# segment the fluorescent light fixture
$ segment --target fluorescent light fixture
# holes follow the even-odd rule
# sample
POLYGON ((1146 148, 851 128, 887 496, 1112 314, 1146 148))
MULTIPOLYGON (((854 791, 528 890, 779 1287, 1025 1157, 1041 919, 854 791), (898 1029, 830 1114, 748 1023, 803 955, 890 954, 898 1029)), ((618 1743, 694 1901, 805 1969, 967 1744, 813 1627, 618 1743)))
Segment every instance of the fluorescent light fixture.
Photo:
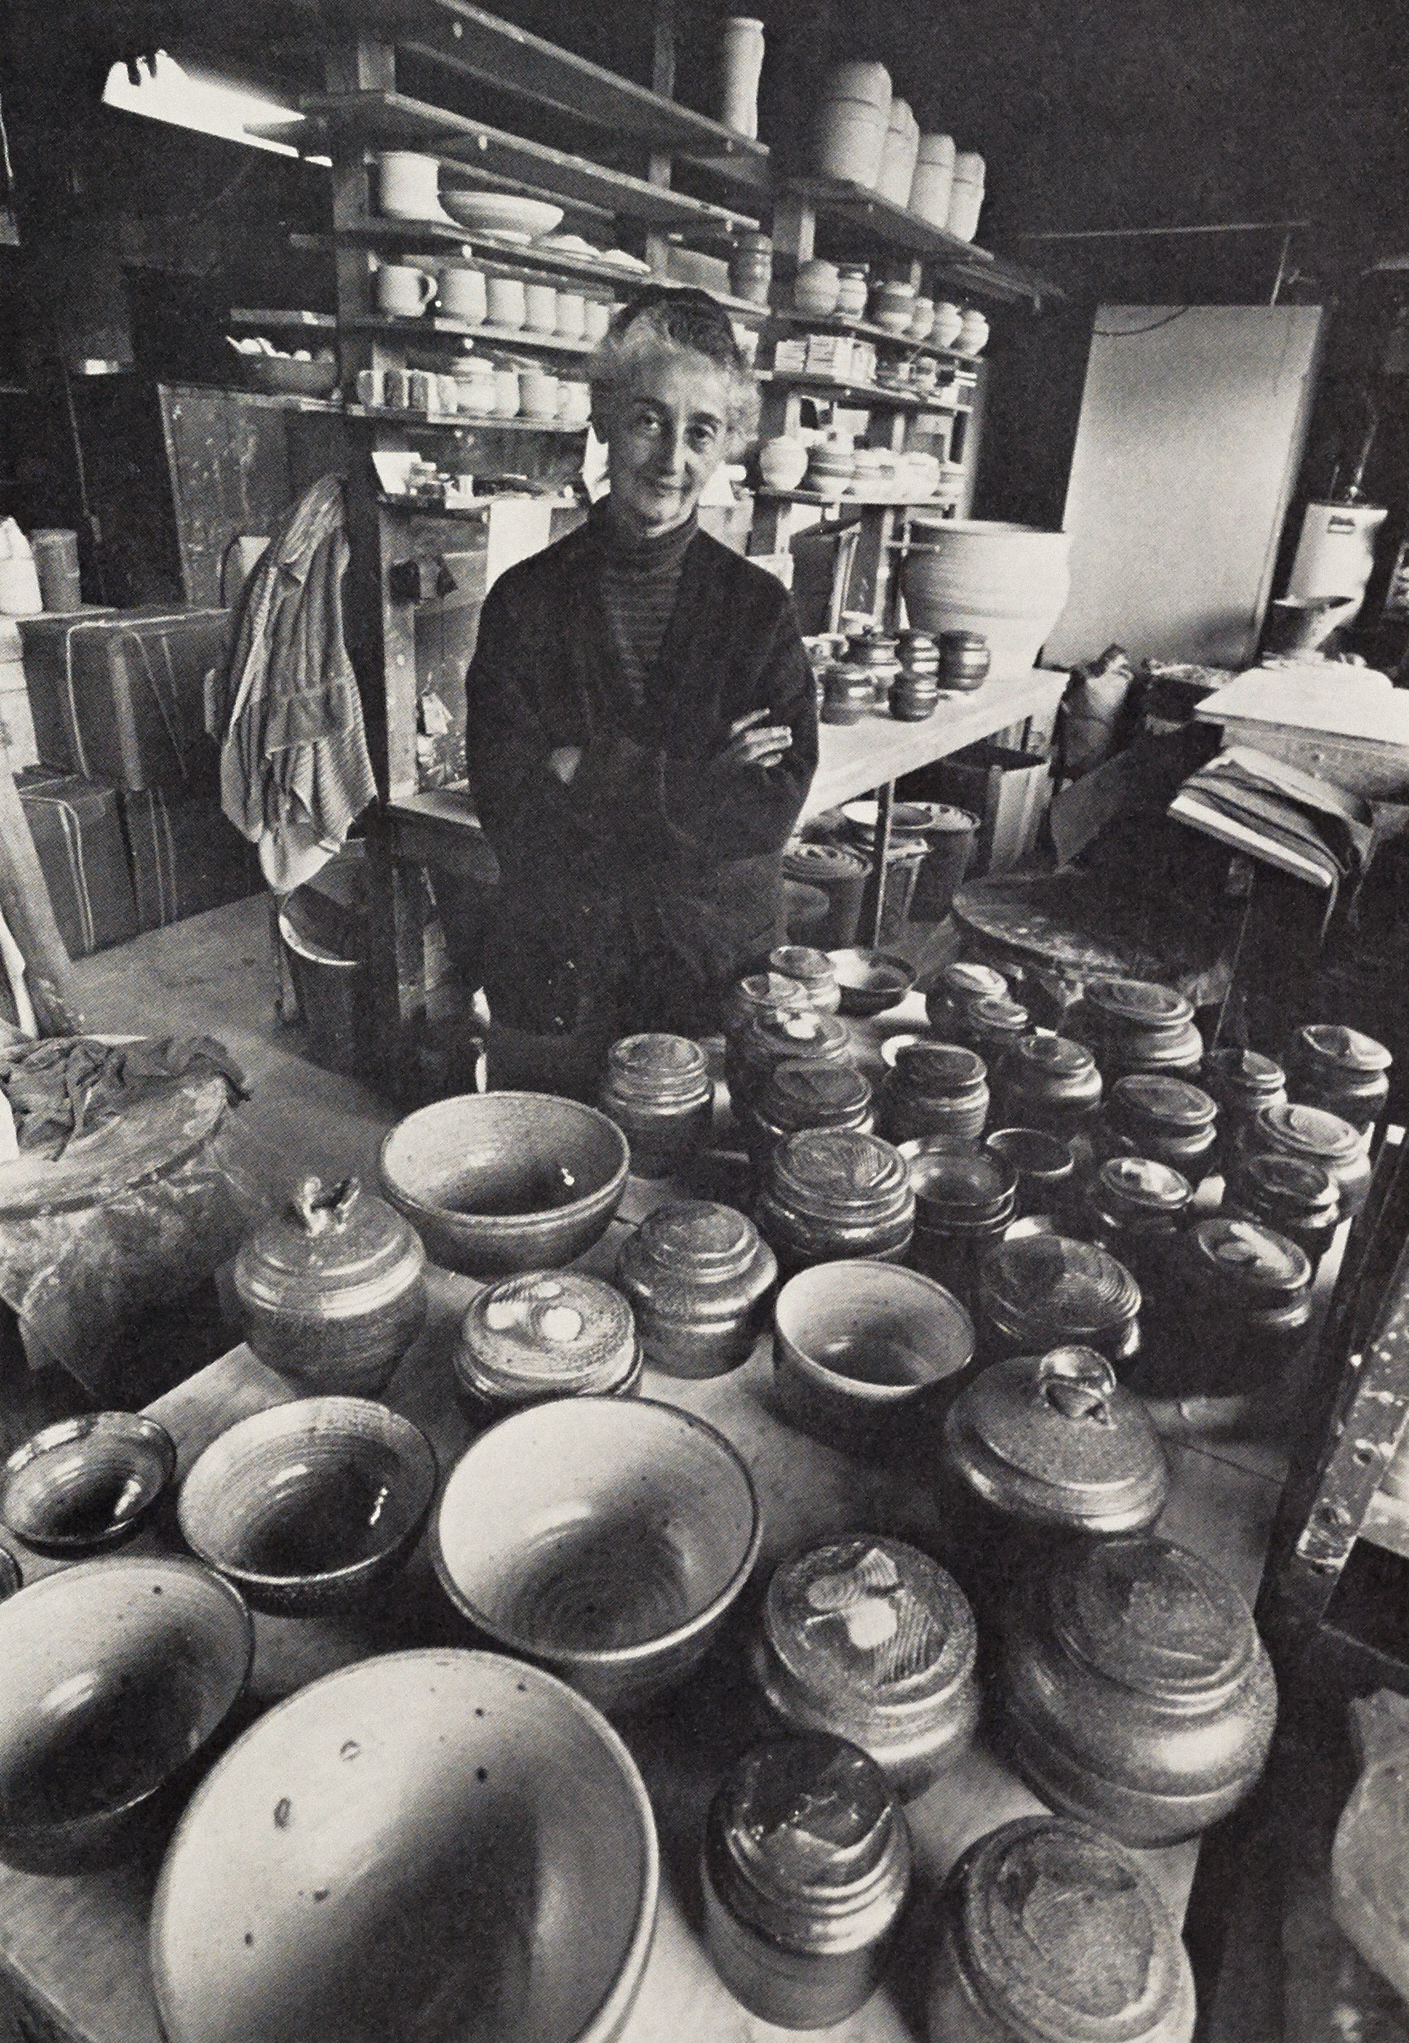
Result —
POLYGON ((123 61, 112 65, 102 96, 104 104, 181 127, 286 156, 297 156, 299 152, 291 144, 250 134, 247 127, 303 119, 298 112, 243 87, 212 79, 192 78, 168 52, 158 50, 153 61, 145 57, 137 59, 139 81, 135 86, 123 61))

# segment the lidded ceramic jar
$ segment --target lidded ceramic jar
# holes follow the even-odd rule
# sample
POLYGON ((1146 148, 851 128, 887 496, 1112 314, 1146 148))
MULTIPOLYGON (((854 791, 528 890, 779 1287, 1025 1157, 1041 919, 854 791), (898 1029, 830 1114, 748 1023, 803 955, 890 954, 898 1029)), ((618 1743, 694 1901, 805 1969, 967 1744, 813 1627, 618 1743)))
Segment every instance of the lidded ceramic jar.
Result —
POLYGON ((804 987, 811 1005, 818 1012, 835 1014, 840 1007, 841 991, 834 966, 824 951, 802 945, 783 945, 770 952, 768 962, 771 970, 797 981, 804 987))
POLYGON ((1285 1072, 1275 1060, 1251 1049, 1228 1047, 1211 1051, 1206 1057, 1200 1076, 1200 1085, 1215 1101, 1219 1109, 1220 1129, 1226 1141, 1263 1105, 1279 1103, 1285 1100, 1285 1072))
POLYGON ((1196 2014, 1193 1974, 1178 1928, 1154 1882, 1133 1857, 1088 1824, 1046 1815, 1016 1819, 980 1837, 957 1861, 943 1887, 939 1908, 939 1940, 928 2003, 928 2043, 1087 2043, 1190 2043, 1196 2014))
POLYGON ((1028 1574, 1008 1627, 1000 1689, 1016 1767, 1049 1808, 1092 1822, 1129 1845, 1163 1846, 1195 1835, 1228 1813, 1252 1789, 1264 1766, 1275 1723, 1277 1685, 1247 1602, 1227 1579, 1202 1558, 1165 1540, 1146 1535, 1073 1546, 1048 1557, 1028 1574))
POLYGON ((938 676, 940 661, 938 640, 931 634, 916 628, 911 628, 899 633, 897 644, 903 675, 912 678, 932 678, 938 676))
POLYGON ((887 1139, 897 1144, 916 1139, 933 1139, 936 1147, 955 1150, 971 1148, 982 1133, 988 1115, 990 1100, 986 1064, 976 1052, 954 1044, 918 1041, 902 1046, 883 1084, 879 1104, 880 1129, 887 1139))
POLYGON ((1039 1354, 1066 1345, 1092 1346, 1116 1366, 1128 1360, 1139 1349, 1141 1292, 1136 1279, 1121 1262, 1097 1245, 1054 1234, 1035 1234, 1002 1241, 990 1248, 980 1263, 975 1291, 975 1317, 982 1347, 991 1356, 1039 1354))
POLYGON ((940 693, 938 681, 932 677, 906 674, 903 670, 891 685, 888 695, 888 705, 891 716, 897 721, 916 722, 926 720, 937 709, 940 693))
POLYGON ((941 681, 947 691, 969 692, 978 688, 987 677, 991 667, 992 654, 986 636, 970 630, 951 630, 940 634, 941 681))
POLYGON ((1017 1175, 1016 1218, 1037 1214, 1059 1219, 1065 1215, 1077 1191, 1077 1158, 1070 1142, 1040 1130, 1017 1127, 993 1130, 985 1137, 984 1149, 1009 1164, 1017 1175))
POLYGON ((788 1137, 770 1157, 754 1214, 760 1229, 776 1253, 782 1270, 793 1272, 814 1264, 843 1258, 900 1261, 909 1246, 914 1227, 915 1200, 906 1163, 893 1146, 870 1134, 812 1129, 788 1137))
POLYGON ((625 1133, 630 1149, 630 1170, 637 1177, 662 1178, 683 1169, 708 1139, 712 1120, 713 1090, 705 1051, 691 1039, 667 1033, 643 1033, 619 1039, 608 1051, 608 1067, 600 1098, 601 1108, 625 1133))
POLYGON ((638 1390, 643 1357, 630 1306, 618 1291, 602 1280, 571 1270, 520 1273, 491 1283, 476 1295, 463 1318, 451 1359, 458 1393, 469 1418, 484 1423, 537 1403, 570 1396, 625 1396, 638 1390))
POLYGON ((746 232, 737 236, 730 246, 728 261, 731 293, 752 303, 767 305, 773 270, 773 243, 767 236, 757 232, 746 232))
POLYGON ((926 1014, 931 1026, 941 1037, 948 1039, 948 1031, 961 1015, 964 1004, 973 999, 985 996, 1007 997, 1010 989, 1007 977, 994 967, 974 961, 956 960, 940 968, 925 989, 926 1014))
POLYGON ((992 1363, 962 1389, 945 1417, 944 1440, 946 1461, 979 1500, 1005 1524, 1106 1536, 1145 1530, 1157 1520, 1170 1490, 1167 1461, 1143 1400, 1118 1384, 1108 1360, 1087 1347, 1066 1345, 1041 1356, 1014 1357, 992 1363))
POLYGON ((1017 1180, 1015 1169, 1003 1159, 986 1152, 947 1155, 923 1144, 912 1157, 907 1154, 916 1201, 916 1225, 910 1260, 915 1267, 947 1289, 968 1308, 972 1307, 977 1267, 983 1254, 1010 1227, 1016 1212, 1017 1180))
POLYGON ((1195 1024, 1193 1005, 1175 990, 1150 982, 1114 977, 1088 981, 1078 1007, 1073 1011, 1071 1032, 1092 1044, 1107 1084, 1130 1073, 1193 1073, 1203 1061, 1203 1043, 1195 1024))
POLYGON ((1197 1222, 1185 1235, 1172 1266, 1167 1311, 1152 1328, 1139 1383, 1146 1395, 1167 1397, 1244 1395, 1277 1380, 1304 1340, 1312 1309, 1312 1265, 1300 1245, 1259 1222, 1221 1213, 1197 1222))
POLYGON ((1067 1138, 1083 1131, 1101 1101, 1102 1081, 1091 1051, 1075 1040, 1061 1036, 1032 1034, 1015 1042, 1004 1059, 997 1076, 996 1089, 1000 1112, 1009 1124, 1039 1129, 1067 1138))
POLYGON ((833 1064, 783 1062, 772 1067, 754 1106, 745 1105, 735 1116, 756 1167, 762 1167, 780 1142, 805 1129, 824 1128, 873 1132, 872 1089, 865 1075, 853 1067, 833 1064))
POLYGON ((873 1760, 846 1739, 816 1733, 767 1741, 749 1750, 731 1769, 714 1798, 706 1821, 701 1870, 707 1944, 719 1975, 744 2007, 767 2022, 794 2029, 821 2028, 841 2021, 864 2005, 878 1985, 890 1936, 908 1891, 913 1856, 908 1824, 873 1760))
POLYGON ((726 1047, 726 1076, 734 1106, 756 1107, 773 1065, 783 1062, 815 1063, 849 1067, 854 1065, 853 1041, 847 1025, 836 1016, 819 1014, 809 1006, 805 1009, 756 1013, 729 1037, 726 1047))
POLYGON ((868 272, 866 264, 844 264, 839 266, 839 292, 836 310, 839 314, 858 319, 864 315, 868 292, 868 272))
POLYGON ((1298 1102, 1335 1114, 1368 1136, 1387 1103, 1389 1092, 1389 1069, 1393 1060, 1390 1051, 1368 1035, 1341 1025, 1313 1024, 1300 1028, 1293 1037, 1287 1057, 1288 1094, 1298 1102))
POLYGON ((829 316, 837 310, 841 278, 835 264, 818 258, 803 263, 798 269, 793 286, 793 304, 799 312, 816 316, 829 316))
POLYGON ((724 1006, 723 1024, 726 1035, 731 1036, 757 1014, 771 1013, 805 1012, 811 1005, 809 997, 801 983, 782 974, 770 971, 743 976, 730 991, 724 1006))
POLYGON ((768 1324, 769 1302, 777 1274, 776 1259, 747 1216, 721 1204, 687 1201, 656 1208, 622 1247, 615 1270, 615 1283, 631 1306, 646 1360, 674 1377, 695 1378, 720 1375, 741 1365, 768 1324))
POLYGON ((1357 1128, 1342 1118, 1320 1109, 1291 1102, 1259 1108, 1244 1132, 1240 1148, 1243 1153, 1279 1153, 1320 1164, 1339 1185, 1343 1212, 1352 1216, 1360 1212, 1369 1189, 1371 1167, 1357 1128))
POLYGON ((915 285, 900 281, 884 281, 873 288, 870 309, 871 322, 898 336, 908 336, 918 296, 915 285))
POLYGON ((1027 1008, 1006 995, 981 995, 960 1003, 949 1024, 949 1030, 955 1040, 975 1050, 995 1067, 1009 1050, 1030 1031, 1031 1023, 1027 1008))
POLYGON ((879 1766, 893 1795, 903 1802, 919 1796, 967 1748, 978 1720, 979 1694, 974 1674, 978 1637, 972 1611, 954 1579, 932 1559, 903 1541, 860 1532, 808 1548, 779 1565, 770 1580, 751 1657, 752 1673, 772 1707, 791 1731, 833 1733, 861 1746, 879 1766))
POLYGON ((1195 1187, 1210 1170, 1217 1141, 1217 1107, 1204 1090, 1179 1078, 1143 1073, 1118 1078, 1108 1094, 1105 1118, 1112 1146, 1118 1151, 1161 1162, 1183 1173, 1195 1187))
POLYGON ((1237 1159, 1226 1187, 1222 1208, 1224 1214, 1258 1221, 1297 1243, 1306 1252, 1315 1273, 1332 1241, 1342 1215, 1340 1188, 1321 1165, 1283 1153, 1245 1152, 1237 1159))
POLYGON ((403 1218, 379 1198, 363 1193, 355 1176, 328 1187, 314 1176, 300 1183, 284 1211, 265 1220, 241 1245, 232 1271, 246 1340, 261 1360, 311 1391, 369 1395, 379 1393, 421 1331, 426 1316, 425 1253, 420 1238, 403 1218))
POLYGON ((839 662, 827 667, 823 677, 823 699, 820 714, 821 721, 829 724, 850 725, 857 723, 875 707, 875 683, 872 669, 857 664, 839 662))
POLYGON ((1088 1180, 1085 1197, 1085 1233, 1129 1267, 1144 1291, 1164 1278, 1174 1245, 1189 1219, 1195 1191, 1187 1178, 1171 1166, 1149 1158, 1120 1155, 1104 1160, 1088 1180))
POLYGON ((839 501, 856 472, 855 448, 839 441, 816 441, 811 448, 808 468, 805 478, 805 487, 829 501, 839 501))

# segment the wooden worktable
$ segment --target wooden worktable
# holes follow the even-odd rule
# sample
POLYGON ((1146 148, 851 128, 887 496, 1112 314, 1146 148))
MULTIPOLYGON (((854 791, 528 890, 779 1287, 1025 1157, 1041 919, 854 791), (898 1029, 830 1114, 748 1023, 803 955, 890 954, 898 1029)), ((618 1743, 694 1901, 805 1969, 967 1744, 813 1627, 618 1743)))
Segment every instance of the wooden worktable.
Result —
MULTIPOLYGON (((658 1930, 643 1986, 622 2043, 758 2043, 779 2033, 742 2011, 717 1980, 701 1940, 693 1868, 700 1826, 714 1782, 754 1731, 736 1640, 727 1638, 668 1707, 621 1726, 647 1777, 661 1832, 663 1872, 658 1930)), ((147 1921, 155 1868, 130 1865, 103 1875, 47 1880, 0 1869, 0 2037, 6 2036, 3 1996, 7 1983, 25 2011, 25 2035, 76 2043, 158 2043, 147 1956, 147 1921)), ((683 1383, 648 1369, 642 1391, 707 1417, 735 1443, 753 1471, 765 1520, 759 1582, 778 1558, 806 1540, 854 1528, 885 1529, 941 1552, 932 1442, 919 1440, 904 1463, 866 1460, 830 1449, 786 1426, 771 1404, 769 1346, 764 1341, 741 1371, 715 1380, 683 1383)), ((1257 1439, 1202 1441, 1173 1413, 1167 1437, 1175 1483, 1159 1529, 1216 1561, 1250 1599, 1255 1592, 1281 1474, 1276 1454, 1257 1439)), ((365 1620, 301 1621, 257 1617, 253 1699, 260 1707, 354 1658, 408 1644, 473 1641, 438 1589, 423 1541, 403 1577, 365 1620)), ((995 1824, 1041 1807, 982 1741, 910 1809, 920 1886, 932 1888, 964 1846, 995 1824)), ((447 1473, 469 1437, 451 1392, 450 1342, 476 1284, 435 1270, 428 1327, 393 1379, 387 1402, 425 1428, 447 1473)), ((241 1346, 151 1406, 177 1439, 183 1473, 208 1440, 237 1418, 295 1393, 241 1346)), ((919 2009, 927 1963, 923 1908, 917 1908, 892 1958, 889 1981, 861 2013, 829 2033, 837 2043, 913 2043, 924 2034, 919 2009)), ((609 1276, 623 1240, 669 1188, 631 1180, 621 1215, 582 1266, 609 1276)), ((1197 1851, 1189 1844, 1141 1854, 1172 1905, 1183 1911, 1197 1851)), ((914 997, 881 1024, 887 1031, 924 1021, 914 997)), ((172 1531, 144 1533, 135 1550, 175 1545, 172 1531)), ((55 1565, 24 1556, 27 1581, 55 1565)))

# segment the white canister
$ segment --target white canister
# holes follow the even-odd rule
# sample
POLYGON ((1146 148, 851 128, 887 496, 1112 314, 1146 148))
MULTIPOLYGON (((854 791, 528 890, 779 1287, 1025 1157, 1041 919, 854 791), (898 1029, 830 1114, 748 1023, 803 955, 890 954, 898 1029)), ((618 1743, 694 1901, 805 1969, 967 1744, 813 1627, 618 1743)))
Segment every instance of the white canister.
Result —
POLYGON ((762 442, 758 455, 759 470, 766 488, 779 491, 793 491, 799 488, 809 465, 809 449, 800 439, 784 434, 762 442))
POLYGON ((819 111, 814 158, 820 174, 874 188, 879 177, 891 106, 891 86, 888 72, 880 63, 849 63, 835 67, 828 80, 819 111))
POLYGON ((578 430, 587 424, 591 410, 591 393, 589 383, 579 380, 562 380, 559 385, 558 414, 561 424, 578 430))
POLYGON ((964 241, 972 241, 976 233, 985 191, 985 167, 983 157, 975 152, 958 152, 955 161, 954 176, 946 231, 964 241))
POLYGON ((494 372, 495 397, 494 412, 497 417, 510 418, 518 415, 521 401, 519 373, 512 367, 507 365, 496 365, 494 372))
POLYGON ((487 293, 485 275, 477 269, 455 265, 446 265, 441 269, 439 295, 440 309, 447 316, 473 324, 483 323, 487 316, 487 293))
POLYGON ((725 21, 721 52, 721 123, 741 135, 755 140, 758 130, 757 97, 764 52, 764 23, 757 18, 733 17, 725 21))
POLYGON ((439 165, 436 157, 408 151, 387 151, 377 157, 381 212, 389 218, 429 221, 449 220, 439 203, 438 186, 439 165))
POLYGON ((488 323, 507 328, 522 328, 527 318, 525 290, 522 279, 515 277, 489 276, 486 283, 488 323))
POLYGON ((604 301, 588 300, 585 305, 584 324, 584 337, 595 343, 604 338, 610 323, 612 307, 604 301))
POLYGON ((919 145, 918 123, 907 101, 897 97, 892 100, 876 188, 880 196, 901 207, 908 205, 919 145))
POLYGON ((441 373, 434 377, 436 397, 436 406, 441 413, 454 413, 459 411, 459 397, 457 379, 452 373, 441 373))
POLYGON ((13 518, 7 517, 0 521, 0 612, 12 616, 38 615, 43 609, 42 594, 29 540, 13 518))
POLYGON ((521 411, 524 416, 540 423, 556 421, 558 409, 558 378, 537 365, 520 370, 518 378, 521 411))
POLYGON ((932 225, 943 228, 947 225, 952 189, 956 151, 954 138, 947 134, 928 134, 920 138, 908 203, 909 210, 932 225))
POLYGON ((931 343, 938 347, 947 349, 954 346, 961 332, 963 324, 963 314, 960 307, 951 301, 942 301, 935 304, 934 319, 930 337, 931 343))
POLYGON ((527 282, 524 288, 526 328, 530 331, 545 334, 554 334, 557 324, 557 289, 550 284, 527 282))
POLYGON ((818 257, 803 264, 798 271, 793 288, 793 304, 799 312, 816 316, 828 316, 836 311, 840 293, 840 275, 836 265, 818 257))
POLYGON ((823 98, 850 99, 870 102, 881 110, 884 118, 888 120, 892 89, 890 74, 883 63, 874 60, 844 62, 835 66, 829 71, 823 98))
POLYGON ((580 292, 559 290, 556 294, 556 313, 555 332, 562 337, 572 339, 583 339, 586 329, 586 300, 580 292))
POLYGON ((956 344, 958 351, 969 356, 977 356, 982 350, 989 336, 990 329, 988 320, 981 311, 971 309, 964 312, 956 344))

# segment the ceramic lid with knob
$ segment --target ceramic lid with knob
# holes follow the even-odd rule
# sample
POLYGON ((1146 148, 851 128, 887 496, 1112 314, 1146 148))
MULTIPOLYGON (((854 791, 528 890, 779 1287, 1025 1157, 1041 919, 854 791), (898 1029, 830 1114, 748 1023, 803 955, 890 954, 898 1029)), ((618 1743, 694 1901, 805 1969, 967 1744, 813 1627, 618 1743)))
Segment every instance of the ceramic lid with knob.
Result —
POLYGON ((1001 994, 982 994, 963 1002, 963 1019, 979 1034, 993 1037, 1010 1034, 1017 1038, 1029 1028, 1028 1010, 1005 993, 1001 994))
POLYGON ((1196 2017, 1192 1970, 1176 1925, 1156 1885, 1135 1858, 1095 1828, 1068 1818, 1044 1815, 1011 1821, 979 1838, 959 1859, 945 1883, 940 1906, 941 1946, 930 2006, 930 2043, 973 2043, 973 2002, 985 2019, 983 2032, 1021 2043, 1188 2043, 1196 2017))
POLYGON ((619 1097, 656 1104, 693 1102, 710 1095, 710 1083, 706 1054, 697 1042, 677 1034, 645 1033, 624 1037, 612 1044, 608 1053, 608 1087, 619 1097))
POLYGON ((776 1262, 750 1218, 730 1206, 706 1201, 678 1201, 654 1209, 623 1247, 618 1266, 619 1274, 648 1295, 664 1290, 737 1288, 742 1281, 750 1292, 767 1287, 776 1275, 776 1262))
POLYGON ((914 1207, 907 1165, 894 1147, 879 1138, 857 1131, 806 1130, 789 1137, 773 1155, 772 1182, 776 1194, 799 1212, 830 1218, 837 1214, 863 1217, 901 1212, 914 1207))
POLYGON ((1223 1104, 1248 1110, 1285 1097, 1285 1072, 1276 1061, 1250 1049, 1229 1048, 1213 1051, 1206 1060, 1204 1074, 1206 1086, 1223 1104))
POLYGON ((1231 1293, 1253 1310, 1291 1303, 1309 1288, 1312 1275, 1310 1259, 1295 1241, 1256 1221, 1219 1214, 1198 1222, 1189 1233, 1188 1250, 1206 1275, 1219 1279, 1222 1293, 1231 1293))
POLYGON ((945 1420, 945 1449, 951 1463, 975 1491, 996 1510, 1026 1523, 1110 1534, 1143 1530, 1156 1520, 1168 1495, 1169 1474, 1165 1456, 1143 1400, 1118 1385, 1108 1360, 1090 1348, 1067 1345, 1040 1357, 1028 1356, 994 1362, 960 1392, 945 1420))
POLYGON ((1376 1040, 1361 1032, 1343 1025, 1311 1024, 1298 1030, 1292 1046, 1294 1056, 1303 1064, 1319 1066, 1328 1075, 1359 1077, 1386 1071, 1394 1061, 1391 1052, 1376 1040))
POLYGON ((265 1221, 241 1246, 234 1265, 234 1283, 242 1299, 264 1309, 339 1318, 372 1309, 418 1280, 425 1266, 425 1253, 418 1234, 402 1217, 378 1197, 364 1193, 356 1176, 328 1187, 312 1176, 298 1185, 284 1211, 265 1221))
POLYGON ((1341 1117, 1319 1108, 1297 1104, 1279 1103, 1260 1108, 1254 1118, 1252 1134, 1254 1140, 1263 1139, 1270 1146, 1310 1160, 1324 1162, 1334 1175, 1339 1175, 1338 1167, 1357 1164, 1361 1156, 1361 1142, 1356 1128, 1341 1117))
POLYGON ((1193 1187, 1181 1172, 1157 1160, 1120 1155, 1103 1161, 1096 1172, 1091 1195, 1111 1207, 1120 1218, 1153 1220, 1177 1216, 1189 1207, 1194 1197, 1193 1187))
POLYGON ((487 1285, 473 1300, 463 1319, 453 1355, 454 1372, 461 1387, 485 1403, 508 1407, 547 1398, 621 1393, 639 1376, 641 1357, 632 1312, 625 1298, 605 1281, 571 1270, 517 1274, 487 1285))
POLYGON ((1156 1700, 1176 1699, 1211 1704, 1235 1691, 1265 1654, 1248 1604, 1231 1582, 1200 1556, 1169 1541, 1148 1535, 1100 1542, 1055 1570, 1046 1586, 1052 1631, 1068 1653, 1117 1685, 1156 1700))

